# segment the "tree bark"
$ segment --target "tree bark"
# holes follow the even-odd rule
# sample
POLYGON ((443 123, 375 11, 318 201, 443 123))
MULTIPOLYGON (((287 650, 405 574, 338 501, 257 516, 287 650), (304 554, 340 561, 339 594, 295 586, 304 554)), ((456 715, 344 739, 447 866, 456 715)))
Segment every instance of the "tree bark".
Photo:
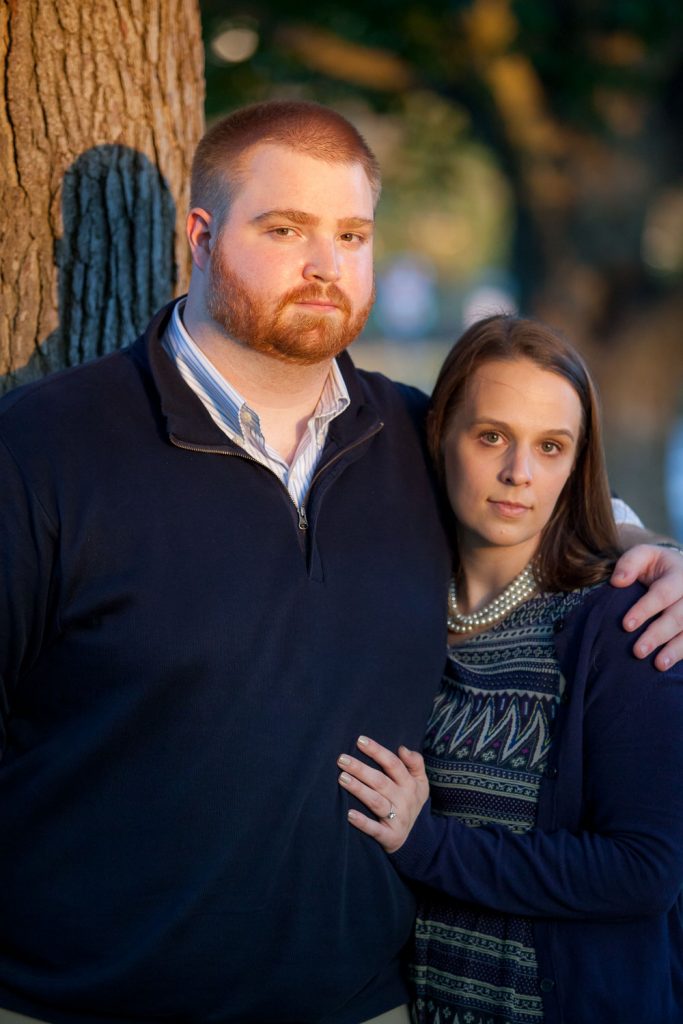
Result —
POLYGON ((0 391, 54 369, 69 366, 130 343, 156 309, 186 285, 189 269, 183 223, 189 195, 189 174, 192 155, 203 128, 203 56, 198 0, 4 0, 0 0, 0 215, 4 239, 0 252, 0 391))

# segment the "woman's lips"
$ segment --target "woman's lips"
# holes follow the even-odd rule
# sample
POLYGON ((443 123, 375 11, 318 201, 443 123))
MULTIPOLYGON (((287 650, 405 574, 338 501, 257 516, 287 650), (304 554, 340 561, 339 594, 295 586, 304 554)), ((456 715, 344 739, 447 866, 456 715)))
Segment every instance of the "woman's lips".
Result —
POLYGON ((488 499, 499 514, 507 518, 517 518, 521 517, 530 510, 529 506, 518 503, 488 499))

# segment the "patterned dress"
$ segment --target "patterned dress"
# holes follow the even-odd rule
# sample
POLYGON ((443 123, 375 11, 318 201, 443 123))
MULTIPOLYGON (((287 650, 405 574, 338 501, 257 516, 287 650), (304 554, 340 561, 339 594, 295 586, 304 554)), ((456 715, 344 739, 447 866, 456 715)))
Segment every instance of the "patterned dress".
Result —
MULTIPOLYGON (((434 814, 456 817, 469 826, 496 825, 521 833, 534 827, 539 785, 546 763, 564 683, 556 660, 553 642, 555 623, 578 605, 591 587, 569 593, 540 595, 527 601, 494 626, 450 648, 443 680, 429 722, 424 749, 434 814)), ((413 1015, 418 1024, 542 1024, 543 1017, 531 920, 460 903, 426 888, 419 906, 411 971, 416 993, 413 1015)))

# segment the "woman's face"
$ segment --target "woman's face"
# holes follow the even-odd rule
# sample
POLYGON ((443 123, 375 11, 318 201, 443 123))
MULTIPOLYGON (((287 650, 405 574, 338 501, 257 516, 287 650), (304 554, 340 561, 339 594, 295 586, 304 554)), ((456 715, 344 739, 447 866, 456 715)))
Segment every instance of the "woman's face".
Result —
POLYGON ((525 357, 512 360, 494 360, 481 365, 473 374, 444 434, 443 449, 447 493, 458 522, 458 538, 461 551, 486 546, 513 548, 521 563, 531 560, 537 550, 541 533, 574 466, 582 419, 581 401, 568 379, 541 368, 525 357))

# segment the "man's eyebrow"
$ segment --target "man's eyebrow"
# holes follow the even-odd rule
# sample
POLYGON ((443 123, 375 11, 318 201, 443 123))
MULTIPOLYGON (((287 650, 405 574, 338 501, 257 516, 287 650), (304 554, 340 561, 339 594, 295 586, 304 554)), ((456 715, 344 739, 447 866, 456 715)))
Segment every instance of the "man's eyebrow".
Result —
POLYGON ((372 219, 360 217, 350 217, 340 219, 337 223, 339 228, 344 229, 350 229, 354 228, 358 229, 363 228, 368 228, 372 229, 374 226, 374 220, 372 219))
MULTIPOLYGON (((293 209, 273 209, 262 212, 252 219, 252 223, 258 224, 272 220, 285 220, 301 226, 315 226, 319 223, 320 218, 304 211, 293 209)), ((337 220, 337 227, 342 230, 368 228, 372 229, 374 222, 371 218, 353 216, 337 220)))
POLYGON ((278 219, 287 220, 293 223, 305 226, 319 224, 319 218, 303 211, 292 209, 272 209, 259 214, 252 219, 252 223, 256 224, 273 219, 278 219))

